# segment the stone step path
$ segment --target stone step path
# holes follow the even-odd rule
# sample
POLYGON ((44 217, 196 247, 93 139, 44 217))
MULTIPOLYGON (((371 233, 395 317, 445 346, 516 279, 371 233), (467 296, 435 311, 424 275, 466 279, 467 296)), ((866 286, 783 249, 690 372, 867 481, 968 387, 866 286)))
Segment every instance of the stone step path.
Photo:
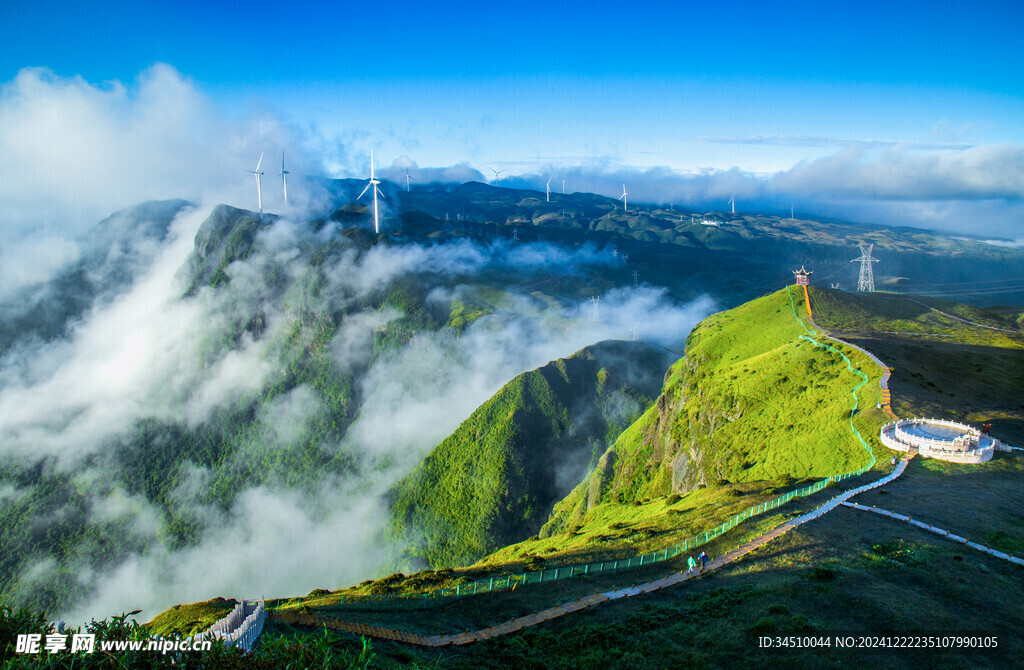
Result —
POLYGON ((1024 559, 1008 554, 974 542, 964 537, 954 534, 947 530, 921 522, 905 515, 872 506, 870 507, 845 501, 842 505, 858 510, 870 512, 901 521, 970 547, 976 550, 1013 563, 1024 566, 1024 559))
POLYGON ((461 646, 507 634, 607 602, 657 591, 701 576, 731 563, 804 523, 816 519, 843 504, 849 499, 865 491, 885 485, 902 475, 912 455, 900 461, 892 473, 880 479, 841 494, 808 513, 789 521, 729 552, 708 562, 703 573, 678 572, 660 579, 606 592, 593 594, 493 626, 483 629, 454 634, 429 636, 317 615, 294 612, 275 612, 270 615, 274 620, 294 625, 321 627, 377 638, 430 647, 461 646))

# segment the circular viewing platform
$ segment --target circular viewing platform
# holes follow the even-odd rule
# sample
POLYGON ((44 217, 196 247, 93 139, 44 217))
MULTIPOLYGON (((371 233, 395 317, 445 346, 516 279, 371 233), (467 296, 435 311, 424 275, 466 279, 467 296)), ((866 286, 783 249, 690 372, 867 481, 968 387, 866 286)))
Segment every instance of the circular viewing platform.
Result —
POLYGON ((999 441, 969 425, 947 420, 915 418, 895 421, 885 425, 880 431, 880 439, 886 447, 900 451, 916 450, 921 456, 960 463, 981 463, 990 461, 996 448, 1003 448, 999 441))

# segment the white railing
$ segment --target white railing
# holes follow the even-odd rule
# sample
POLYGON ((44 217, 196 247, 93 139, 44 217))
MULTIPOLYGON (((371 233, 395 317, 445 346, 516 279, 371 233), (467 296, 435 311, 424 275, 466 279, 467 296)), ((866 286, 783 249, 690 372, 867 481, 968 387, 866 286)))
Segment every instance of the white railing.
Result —
POLYGON ((933 439, 911 433, 904 429, 904 426, 933 424, 948 427, 960 431, 964 434, 969 436, 968 443, 959 451, 971 450, 970 443, 976 444, 980 434, 979 430, 968 425, 953 421, 934 419, 912 419, 894 423, 894 432, 897 439, 915 446, 934 449, 949 450, 950 443, 965 442, 960 437, 950 440, 933 439))
POLYGON ((245 651, 249 651, 261 633, 267 617, 267 613, 264 601, 252 602, 241 601, 228 615, 214 623, 208 630, 190 637, 193 642, 202 639, 214 639, 222 641, 226 646, 237 646, 245 651))
POLYGON ((934 419, 913 419, 890 422, 880 429, 879 437, 884 446, 894 450, 905 451, 912 447, 917 448, 922 456, 933 457, 952 462, 967 463, 981 463, 991 460, 998 442, 991 437, 992 442, 984 447, 962 449, 950 448, 951 441, 946 441, 931 439, 909 433, 901 429, 901 425, 931 423, 959 429, 970 435, 976 445, 981 432, 968 425, 953 421, 934 419))

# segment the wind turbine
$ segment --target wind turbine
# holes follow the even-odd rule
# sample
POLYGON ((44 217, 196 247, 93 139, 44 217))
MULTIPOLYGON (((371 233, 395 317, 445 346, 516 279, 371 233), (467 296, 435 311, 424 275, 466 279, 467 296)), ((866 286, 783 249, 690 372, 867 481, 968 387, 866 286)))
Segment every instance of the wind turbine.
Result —
POLYGON ((407 192, 411 191, 410 190, 410 180, 414 180, 410 175, 408 169, 406 172, 407 192))
POLYGON ((550 186, 551 178, 548 179, 546 186, 546 201, 550 203, 550 199, 551 191, 550 186))
POLYGON ((375 229, 375 233, 379 233, 379 215, 377 198, 378 194, 382 198, 384 197, 378 187, 380 180, 375 179, 374 172, 374 167, 373 152, 371 149, 371 176, 367 185, 357 198, 357 200, 363 196, 372 186, 373 190, 374 217, 375 229))
POLYGON ((735 214, 735 201, 734 197, 732 197, 729 202, 731 205, 731 212, 735 214))
POLYGON ((628 212, 628 201, 626 189, 623 183, 623 194, 617 199, 623 200, 624 204, 624 212, 628 212))
POLYGON ((565 195, 565 180, 563 179, 561 180, 562 184, 562 195, 565 195))
POLYGON ((262 151, 255 170, 246 170, 255 175, 257 186, 258 196, 259 212, 260 220, 263 220, 263 215, 261 191, 261 177, 264 173, 259 170, 262 160, 263 154, 262 151))
POLYGON ((498 179, 498 175, 505 171, 501 170, 496 170, 492 168, 491 169, 493 173, 494 171, 494 181, 496 182, 498 179))
POLYGON ((280 176, 282 177, 283 191, 284 201, 286 205, 288 200, 287 195, 287 190, 286 175, 289 174, 289 171, 285 170, 285 162, 284 158, 285 154, 282 151, 282 166, 280 176))

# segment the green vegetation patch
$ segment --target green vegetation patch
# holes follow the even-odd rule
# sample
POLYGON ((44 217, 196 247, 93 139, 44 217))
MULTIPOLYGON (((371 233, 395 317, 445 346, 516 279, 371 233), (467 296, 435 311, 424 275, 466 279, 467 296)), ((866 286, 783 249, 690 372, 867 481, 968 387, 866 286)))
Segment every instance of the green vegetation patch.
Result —
POLYGON ((187 637, 206 630, 217 621, 228 615, 237 604, 236 600, 219 597, 210 600, 189 604, 176 605, 158 615, 146 625, 157 635, 168 636, 175 634, 187 637))
POLYGON ((501 546, 536 534, 552 508, 623 429, 630 425, 651 401, 657 390, 666 362, 663 354, 641 343, 611 341, 596 345, 516 377, 473 413, 464 423, 391 491, 392 536, 402 542, 410 559, 426 559, 432 567, 466 565, 501 546))

